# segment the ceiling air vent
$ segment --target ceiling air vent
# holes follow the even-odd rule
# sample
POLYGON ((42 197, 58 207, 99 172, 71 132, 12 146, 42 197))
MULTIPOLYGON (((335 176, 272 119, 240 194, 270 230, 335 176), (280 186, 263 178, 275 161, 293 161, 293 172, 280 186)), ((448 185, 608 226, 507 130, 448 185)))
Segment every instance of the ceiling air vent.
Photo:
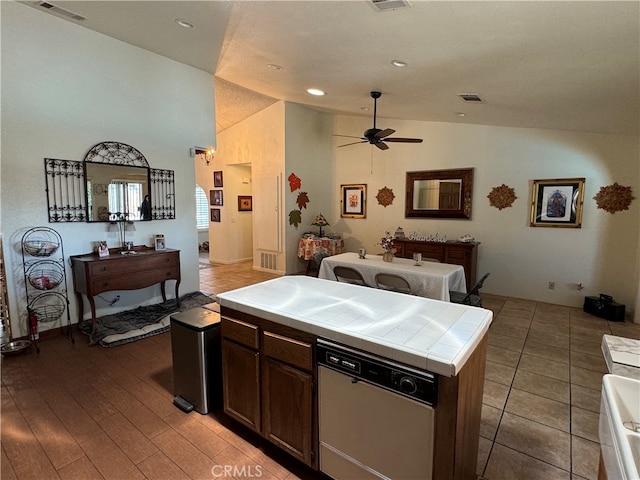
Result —
POLYGON ((387 11, 411 6, 408 0, 370 0, 376 10, 381 11, 387 11))
POLYGON ((467 102, 476 103, 483 102, 479 95, 475 94, 466 93, 464 94, 459 94, 459 96, 463 101, 467 102))
POLYGON ((66 17, 73 20, 82 22, 86 18, 79 15, 47 2, 41 1, 36 3, 36 5, 49 11, 50 12, 60 16, 66 17))

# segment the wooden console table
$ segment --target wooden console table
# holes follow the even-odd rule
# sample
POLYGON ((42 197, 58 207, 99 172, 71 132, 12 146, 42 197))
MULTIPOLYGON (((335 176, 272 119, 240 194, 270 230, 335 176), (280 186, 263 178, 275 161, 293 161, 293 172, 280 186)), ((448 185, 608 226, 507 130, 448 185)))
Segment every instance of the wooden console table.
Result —
POLYGON ((408 258, 412 258, 414 253, 421 253, 424 261, 428 258, 433 258, 441 262, 452 264, 460 265, 464 267, 467 291, 468 291, 476 284, 477 266, 477 253, 480 242, 459 242, 455 241, 441 242, 435 242, 400 239, 394 239, 394 245, 397 249, 396 256, 408 258))
POLYGON ((74 282, 74 288, 79 304, 79 318, 78 325, 82 324, 84 311, 82 294, 87 296, 91 308, 92 330, 95 326, 96 314, 94 296, 107 291, 122 290, 136 290, 160 283, 163 301, 166 301, 165 284, 166 280, 176 280, 175 291, 176 298, 179 302, 179 286, 181 279, 179 250, 168 249, 164 250, 156 250, 146 247, 135 247, 135 254, 125 255, 121 254, 119 249, 110 249, 110 256, 100 257, 96 253, 70 256, 74 282))

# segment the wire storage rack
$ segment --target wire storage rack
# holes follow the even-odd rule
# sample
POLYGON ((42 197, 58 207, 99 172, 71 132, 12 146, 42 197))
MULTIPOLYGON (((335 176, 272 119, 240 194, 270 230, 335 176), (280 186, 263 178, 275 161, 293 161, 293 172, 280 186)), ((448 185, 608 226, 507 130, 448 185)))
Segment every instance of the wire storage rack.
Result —
POLYGON ((35 227, 30 229, 23 235, 21 243, 24 273, 24 279, 27 304, 27 316, 29 337, 39 354, 38 340, 39 338, 38 325, 56 322, 66 313, 68 338, 74 343, 71 324, 62 238, 56 230, 48 227, 35 227))

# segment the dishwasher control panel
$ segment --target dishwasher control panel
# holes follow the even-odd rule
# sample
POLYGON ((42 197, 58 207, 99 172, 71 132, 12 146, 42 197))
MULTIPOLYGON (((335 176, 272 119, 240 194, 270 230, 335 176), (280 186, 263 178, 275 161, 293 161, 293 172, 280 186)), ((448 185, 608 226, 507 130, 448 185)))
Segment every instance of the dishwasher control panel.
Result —
POLYGON ((365 381, 431 406, 435 406, 437 399, 437 375, 430 372, 418 370, 412 367, 400 364, 391 360, 319 338, 317 347, 318 359, 319 364, 353 377, 352 381, 365 381))

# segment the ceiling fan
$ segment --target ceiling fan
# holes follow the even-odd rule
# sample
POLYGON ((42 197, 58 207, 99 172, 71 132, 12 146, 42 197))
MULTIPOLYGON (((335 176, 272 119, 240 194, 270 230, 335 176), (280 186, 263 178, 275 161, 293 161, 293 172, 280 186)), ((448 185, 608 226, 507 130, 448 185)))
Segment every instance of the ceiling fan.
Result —
POLYGON ((374 107, 373 128, 369 129, 364 132, 363 137, 359 137, 342 135, 334 135, 336 136, 354 138, 360 138, 358 142, 353 142, 337 146, 342 147, 362 143, 369 143, 382 150, 386 150, 390 147, 384 142, 413 143, 422 143, 424 139, 414 138, 388 137, 396 131, 392 129, 385 129, 383 130, 376 128, 377 104, 377 99, 381 97, 381 92, 377 91, 371 91, 370 94, 374 101, 374 107))

